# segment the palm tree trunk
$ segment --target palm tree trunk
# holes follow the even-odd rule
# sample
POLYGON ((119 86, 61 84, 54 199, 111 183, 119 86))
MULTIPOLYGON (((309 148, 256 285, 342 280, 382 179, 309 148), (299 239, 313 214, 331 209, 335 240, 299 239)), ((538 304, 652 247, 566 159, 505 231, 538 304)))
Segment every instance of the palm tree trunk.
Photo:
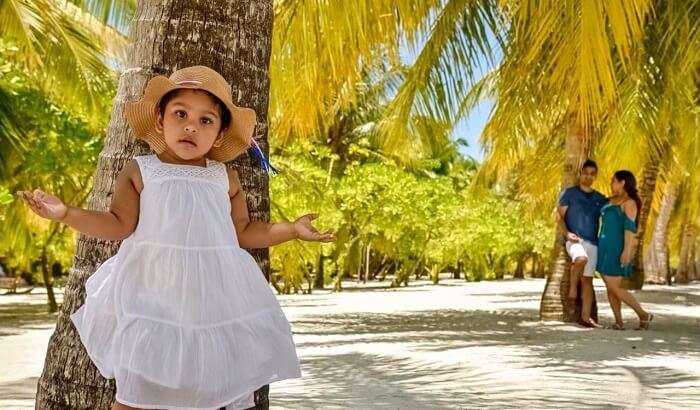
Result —
POLYGON ((644 240, 647 222, 649 218, 653 196, 656 186, 657 179, 659 174, 659 159, 664 157, 665 151, 656 158, 648 160, 644 167, 641 186, 639 190, 639 195, 642 201, 642 205, 639 214, 637 228, 637 232, 638 242, 635 254, 634 267, 634 271, 631 277, 625 281, 627 289, 641 289, 644 282, 644 240))
POLYGON ((693 261, 693 250, 697 237, 697 230, 690 220, 689 215, 690 212, 686 212, 684 220, 681 241, 681 246, 679 264, 678 270, 676 278, 676 282, 682 284, 688 283, 693 277, 694 270, 693 261))
MULTIPOLYGON (((575 313, 571 316, 567 311, 567 296, 569 287, 570 261, 564 245, 561 232, 556 232, 554 244, 551 270, 548 274, 540 306, 540 320, 577 321, 580 315, 580 296, 575 313)), ((574 116, 570 116, 567 126, 565 144, 565 160, 562 178, 562 189, 577 185, 579 172, 583 163, 589 156, 591 148, 591 142, 586 130, 575 122, 574 116)), ((592 313, 592 317, 597 319, 597 306, 594 298, 592 313)))
MULTIPOLYGON (((148 150, 145 144, 134 141, 123 116, 123 103, 140 97, 147 81, 156 74, 168 74, 176 69, 193 65, 206 65, 220 72, 232 85, 234 100, 257 111, 259 121, 256 136, 263 147, 267 147, 267 114, 269 90, 268 73, 271 43, 273 8, 271 0, 255 0, 225 1, 145 0, 138 3, 130 35, 134 42, 129 56, 128 67, 120 78, 104 148, 99 157, 93 190, 88 200, 88 209, 108 210, 116 176, 126 162, 148 150)), ((78 240, 74 264, 71 269, 55 331, 50 339, 43 372, 39 380, 36 401, 37 409, 110 409, 115 393, 113 381, 102 378, 87 356, 69 317, 84 301, 86 280, 102 262, 117 251, 119 243, 100 240, 81 235, 78 240)), ((267 176, 245 155, 233 164, 239 169, 252 220, 269 220, 269 206, 267 176)), ((267 278, 269 271, 268 251, 253 252, 267 278)), ((267 408, 267 391, 264 387, 255 396, 260 408, 267 408)))
POLYGON ((656 220, 650 244, 645 255, 645 261, 644 265, 646 280, 649 283, 661 284, 667 282, 669 268, 667 263, 668 259, 667 230, 671 215, 676 199, 676 189, 674 185, 670 183, 666 186, 659 213, 656 220))

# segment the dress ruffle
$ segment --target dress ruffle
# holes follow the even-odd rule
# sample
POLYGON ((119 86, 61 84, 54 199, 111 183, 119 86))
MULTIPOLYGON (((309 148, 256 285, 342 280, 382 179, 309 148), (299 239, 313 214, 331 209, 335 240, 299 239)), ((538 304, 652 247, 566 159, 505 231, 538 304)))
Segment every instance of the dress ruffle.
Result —
MULTIPOLYGON (((126 397, 148 397, 154 408, 162 408, 164 403, 179 403, 174 408, 220 408, 265 384, 301 375, 289 324, 253 258, 243 249, 231 247, 219 247, 195 250, 127 240, 121 245, 124 251, 107 260, 86 282, 87 302, 71 316, 86 350, 102 375, 107 378, 116 378, 118 395, 126 397), (198 272, 207 272, 206 280, 196 276, 198 272), (158 264, 144 263, 158 260, 158 264)), ((141 401, 132 405, 148 408, 149 403, 141 401)))

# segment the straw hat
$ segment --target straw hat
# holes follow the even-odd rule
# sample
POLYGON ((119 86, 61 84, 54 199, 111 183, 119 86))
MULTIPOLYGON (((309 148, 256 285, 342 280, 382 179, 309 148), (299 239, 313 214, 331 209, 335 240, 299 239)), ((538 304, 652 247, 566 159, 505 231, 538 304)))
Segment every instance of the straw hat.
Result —
POLYGON ((256 114, 253 109, 235 106, 232 101, 231 88, 225 79, 217 72, 210 68, 203 66, 193 66, 178 70, 172 73, 170 77, 160 76, 153 77, 148 83, 141 100, 127 103, 125 107, 125 115, 136 136, 146 141, 153 150, 158 153, 165 151, 166 145, 163 135, 158 133, 155 128, 156 121, 159 113, 159 102, 164 95, 171 91, 179 89, 190 89, 205 90, 218 98, 229 109, 231 116, 231 122, 224 134, 220 146, 213 146, 208 154, 209 158, 222 162, 230 161, 235 158, 250 147, 253 134, 256 123, 256 114))

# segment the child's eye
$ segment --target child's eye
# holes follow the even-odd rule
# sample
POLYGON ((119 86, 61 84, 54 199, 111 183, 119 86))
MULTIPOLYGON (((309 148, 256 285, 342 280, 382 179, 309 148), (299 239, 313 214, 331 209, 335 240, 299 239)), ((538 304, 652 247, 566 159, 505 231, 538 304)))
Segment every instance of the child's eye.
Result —
POLYGON ((213 123, 213 120, 207 117, 203 117, 201 121, 205 124, 209 124, 213 123))
POLYGON ((181 119, 186 117, 186 112, 182 110, 177 110, 176 112, 175 110, 175 114, 178 118, 182 118, 181 119))

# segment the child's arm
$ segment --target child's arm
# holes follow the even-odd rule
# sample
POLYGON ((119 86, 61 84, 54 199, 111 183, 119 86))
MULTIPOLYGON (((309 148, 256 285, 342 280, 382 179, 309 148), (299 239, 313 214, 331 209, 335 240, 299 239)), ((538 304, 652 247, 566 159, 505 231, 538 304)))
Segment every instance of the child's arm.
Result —
POLYGON ((109 240, 122 240, 129 236, 134 230, 138 221, 140 193, 143 185, 138 166, 135 160, 131 160, 117 176, 115 189, 109 211, 105 212, 87 210, 66 205, 58 198, 39 190, 18 192, 34 212, 44 218, 65 223, 81 233, 91 236, 109 240))
POLYGON ((247 249, 264 248, 280 244, 295 239, 310 241, 330 242, 334 239, 330 232, 320 233, 310 222, 318 216, 314 214, 307 214, 293 222, 268 223, 259 221, 250 221, 245 195, 241 187, 237 172, 229 168, 228 172, 230 189, 229 193, 231 204, 231 215, 236 231, 240 246, 247 249))

